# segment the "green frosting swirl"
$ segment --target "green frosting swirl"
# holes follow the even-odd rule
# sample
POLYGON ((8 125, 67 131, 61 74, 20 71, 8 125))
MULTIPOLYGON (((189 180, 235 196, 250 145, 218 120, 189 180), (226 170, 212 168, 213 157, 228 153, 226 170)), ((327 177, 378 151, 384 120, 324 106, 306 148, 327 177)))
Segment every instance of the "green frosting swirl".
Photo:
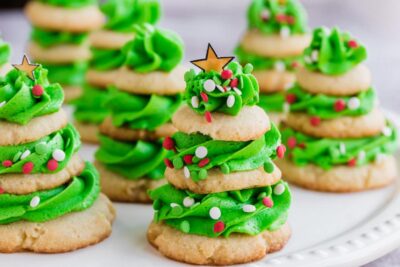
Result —
POLYGON ((213 70, 206 72, 202 71, 197 74, 193 69, 185 73, 186 88, 185 93, 185 98, 189 106, 196 112, 203 115, 206 112, 220 112, 232 115, 237 115, 244 105, 254 105, 258 103, 259 99, 259 88, 257 80, 251 73, 252 69, 252 65, 248 64, 243 68, 238 62, 232 62, 227 65, 225 69, 232 72, 232 77, 228 79, 223 79, 220 73, 213 70), (205 82, 212 82, 215 84, 215 88, 211 91, 207 91, 205 88, 205 82), (233 98, 233 102, 232 106, 228 106, 228 98, 233 98), (193 105, 193 98, 197 98, 198 105, 193 105), (237 80, 237 85, 231 87, 233 80, 237 80), (202 94, 207 95, 207 100, 202 99, 202 94))
POLYGON ((43 64, 45 68, 47 68, 49 72, 48 78, 51 82, 55 82, 59 83, 63 85, 82 85, 85 79, 85 74, 88 66, 87 62, 77 62, 70 64, 61 65, 47 64, 43 64))
POLYGON ((324 28, 316 28, 313 33, 313 38, 311 44, 304 51, 304 59, 306 68, 312 71, 318 71, 330 75, 339 75, 347 72, 363 61, 367 58, 367 52, 364 46, 356 42, 350 34, 345 32, 341 32, 336 27, 331 30, 324 28))
POLYGON ((41 2, 50 5, 59 6, 69 8, 79 8, 91 5, 96 5, 98 1, 94 0, 38 0, 41 2))
POLYGON ((118 90, 112 87, 109 92, 108 98, 104 105, 109 110, 111 114, 113 124, 117 127, 125 126, 134 129, 143 129, 152 131, 171 120, 172 116, 181 105, 182 97, 180 94, 171 96, 151 95, 136 95, 118 90))
POLYGON ((98 196, 100 191, 99 182, 99 176, 96 170, 90 163, 86 163, 86 167, 80 175, 74 178, 68 183, 53 189, 31 193, 26 195, 0 194, 0 224, 7 224, 18 221, 43 222, 52 220, 71 212, 76 212, 84 210, 92 206, 98 196), (30 202, 35 197, 40 197, 40 203, 35 207, 30 206, 30 202))
POLYGON ((247 15, 249 28, 255 28, 266 34, 272 34, 277 33, 284 27, 288 28, 292 34, 300 34, 308 31, 307 22, 307 17, 305 9, 302 6, 297 0, 287 0, 282 5, 280 0, 253 0, 248 10, 248 14, 247 15))
POLYGON ((287 94, 291 94, 295 96, 296 101, 290 105, 290 111, 298 111, 305 112, 311 115, 317 116, 323 119, 333 119, 345 116, 359 116, 370 113, 374 107, 376 96, 375 91, 371 88, 366 91, 361 92, 355 96, 348 96, 342 97, 330 96, 322 94, 312 94, 303 90, 298 85, 287 91, 287 94), (360 103, 359 107, 352 109, 348 107, 348 104, 352 98, 357 98, 360 103), (345 102, 346 107, 342 110, 335 110, 335 103, 340 100, 345 102))
POLYGON ((238 191, 232 191, 203 195, 193 193, 189 191, 179 190, 168 184, 151 191, 149 196, 154 200, 153 205, 155 210, 154 221, 158 222, 162 221, 172 227, 185 233, 213 237, 223 236, 227 237, 234 233, 238 233, 252 235, 256 235, 266 230, 271 231, 277 230, 286 222, 291 200, 291 195, 288 185, 282 181, 272 186, 250 189, 245 189, 238 191), (216 221, 210 217, 210 210, 215 207, 220 209, 221 215, 216 221), (268 207, 263 204, 263 200, 266 196, 273 201, 273 207, 268 207), (190 198, 194 200, 194 205, 187 207, 183 203, 185 198, 190 198), (216 222, 222 222, 224 226, 222 231, 215 231, 214 229, 216 222), (278 186, 284 186, 284 192, 278 195, 273 191, 278 186), (251 205, 254 209, 248 213, 244 211, 245 207, 251 205))
POLYGON ((357 166, 365 165, 375 160, 381 154, 391 154, 397 149, 397 130, 392 124, 388 123, 387 129, 391 133, 386 135, 382 134, 370 137, 353 139, 341 139, 315 138, 296 131, 290 128, 283 129, 282 134, 283 143, 288 144, 289 137, 295 140, 297 145, 291 148, 289 145, 287 145, 290 158, 296 165, 301 166, 309 164, 315 164, 326 170, 330 170, 333 166, 346 164, 355 159, 357 166))
POLYGON ((103 107, 108 98, 108 91, 104 89, 100 88, 93 87, 86 84, 83 88, 83 92, 81 96, 70 103, 75 106, 74 118, 78 121, 86 123, 100 124, 105 118, 109 114, 108 110, 103 107))
POLYGON ((64 97, 62 87, 58 84, 50 84, 47 78, 47 70, 40 66, 34 70, 35 81, 31 80, 24 72, 14 69, 8 73, 5 77, 0 78, 0 103, 3 103, 0 109, 0 119, 6 120, 13 123, 26 124, 34 118, 55 112, 59 110, 62 104, 64 97), (44 91, 40 97, 35 97, 32 92, 33 85, 40 85, 44 91))
POLYGON ((211 137, 200 134, 188 134, 181 132, 175 133, 172 138, 174 141, 176 151, 174 155, 168 158, 172 161, 174 168, 181 169, 185 166, 190 172, 191 179, 195 181, 203 180, 207 178, 207 170, 217 167, 224 173, 251 170, 264 166, 265 171, 271 173, 274 168, 272 161, 276 156, 276 150, 280 143, 280 134, 275 125, 271 124, 271 129, 260 138, 252 141, 241 142, 213 140, 211 137), (196 157, 196 150, 200 147, 207 148, 207 154, 205 158, 209 160, 205 166, 199 166, 202 159, 196 157), (188 155, 193 156, 192 163, 185 163, 184 157, 188 155))
POLYGON ((147 23, 154 24, 158 21, 161 16, 161 8, 160 4, 158 0, 109 0, 101 5, 101 11, 106 15, 107 21, 103 28, 116 31, 126 32, 130 32, 134 31, 134 25, 138 24, 147 23))
POLYGON ((125 142, 114 140, 106 136, 100 135, 100 146, 95 155, 96 160, 97 160, 106 166, 105 167, 114 172, 121 175, 127 179, 136 180, 140 178, 147 178, 157 180, 162 179, 165 171, 165 166, 163 162, 164 158, 168 156, 168 151, 163 149, 161 141, 155 142, 135 141, 137 142, 125 142))
POLYGON ((168 72, 175 68, 180 63, 183 58, 184 52, 184 47, 182 39, 175 33, 168 30, 157 28, 147 23, 135 26, 136 33, 135 38, 124 46, 122 50, 126 58, 125 64, 136 72, 142 73, 146 73, 154 71, 163 71, 168 72))
POLYGON ((125 57, 122 52, 121 49, 108 49, 91 47, 92 57, 90 61, 90 66, 95 69, 101 71, 109 70, 111 69, 115 69, 121 66, 122 66, 125 61, 125 57))
POLYGON ((0 66, 8 62, 11 53, 11 49, 8 43, 4 42, 0 37, 0 66))
POLYGON ((22 173, 23 167, 26 163, 30 162, 33 163, 33 170, 29 173, 46 173, 57 172, 65 168, 73 155, 75 153, 79 150, 80 144, 80 139, 79 134, 75 128, 69 124, 66 127, 49 135, 32 142, 19 145, 9 146, 0 146, 0 163, 8 160, 13 162, 11 167, 6 167, 2 164, 0 167, 0 174, 15 173, 22 173), (53 158, 52 153, 56 150, 62 150, 65 154, 65 159, 59 162, 56 170, 52 171, 47 168, 47 162, 53 158), (31 152, 24 159, 23 156, 26 151, 31 152))
POLYGON ((35 42, 39 44, 43 47, 48 47, 56 45, 66 44, 70 44, 79 45, 86 41, 88 37, 88 33, 76 33, 66 32, 50 31, 36 27, 34 27, 31 33, 31 37, 35 42))
POLYGON ((264 94, 260 94, 259 98, 260 98, 258 105, 262 108, 268 113, 269 112, 282 112, 285 101, 285 94, 282 92, 276 92, 278 93, 264 94))

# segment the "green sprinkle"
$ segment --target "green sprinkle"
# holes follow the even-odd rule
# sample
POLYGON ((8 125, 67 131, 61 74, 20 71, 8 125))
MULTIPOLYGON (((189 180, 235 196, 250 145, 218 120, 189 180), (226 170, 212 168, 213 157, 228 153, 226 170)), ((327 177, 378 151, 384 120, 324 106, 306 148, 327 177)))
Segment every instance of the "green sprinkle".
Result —
POLYGON ((271 162, 266 162, 264 165, 264 170, 268 173, 272 173, 274 170, 274 164, 271 162))
POLYGON ((42 143, 38 143, 35 147, 35 152, 40 155, 46 154, 48 151, 48 145, 44 142, 40 142, 42 143))
POLYGON ((222 173, 227 174, 231 173, 230 172, 230 169, 228 165, 225 163, 224 163, 220 166, 222 173))
POLYGON ((262 199, 267 196, 267 193, 266 192, 262 192, 262 194, 261 192, 257 198, 258 199, 262 199))
POLYGON ((198 181, 199 180, 199 176, 197 172, 193 171, 190 172, 190 177, 191 177, 193 181, 198 181))
POLYGON ((228 86, 230 84, 230 80, 229 79, 225 81, 224 82, 222 85, 223 86, 228 86))
POLYGON ((213 80, 215 83, 215 84, 220 85, 221 85, 221 81, 216 75, 215 77, 214 75, 213 80))
POLYGON ((13 162, 17 162, 20 158, 22 154, 22 152, 18 152, 14 155, 13 160, 13 162))
POLYGON ((198 163, 200 160, 198 157, 194 156, 193 155, 192 162, 194 163, 198 163))
POLYGON ((245 74, 250 74, 253 70, 253 65, 248 63, 248 64, 245 65, 243 70, 245 74))
POLYGON ((208 174, 206 169, 201 169, 198 174, 198 178, 201 180, 203 180, 207 178, 208 174))
POLYGON ((182 214, 183 213, 183 209, 180 205, 176 205, 178 206, 175 206, 172 208, 170 213, 172 214, 170 215, 177 216, 178 216, 182 214))
POLYGON ((173 164, 174 168, 179 169, 183 168, 183 160, 181 158, 177 157, 178 158, 173 159, 173 164))
POLYGON ((186 220, 185 220, 181 222, 180 227, 181 231, 185 233, 188 233, 190 230, 190 225, 188 221, 186 220))

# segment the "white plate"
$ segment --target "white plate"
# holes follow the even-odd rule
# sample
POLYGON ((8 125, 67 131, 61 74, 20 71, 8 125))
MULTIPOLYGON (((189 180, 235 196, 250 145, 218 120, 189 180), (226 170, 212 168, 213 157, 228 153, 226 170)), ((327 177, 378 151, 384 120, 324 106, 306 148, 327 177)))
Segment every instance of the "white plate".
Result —
MULTIPOLYGON (((293 234, 287 246, 280 252, 267 256, 264 260, 249 264, 251 266, 282 266, 286 267, 341 266, 358 266, 371 261, 391 251, 400 246, 400 182, 386 188, 367 192, 346 194, 337 194, 321 193, 305 190, 292 186, 293 199, 289 220, 293 230, 293 234)), ((0 255, 0 266, 27 266, 31 267, 62 266, 119 266, 171 266, 182 265, 163 257, 147 243, 145 235, 147 227, 152 218, 152 209, 150 205, 116 204, 117 212, 117 218, 114 224, 112 236, 100 244, 73 252, 55 255, 38 255, 27 253, 0 255)), ((96 147, 84 145, 81 152, 86 159, 91 160, 96 147)), ((399 125, 400 117, 389 114, 394 121, 399 125)))

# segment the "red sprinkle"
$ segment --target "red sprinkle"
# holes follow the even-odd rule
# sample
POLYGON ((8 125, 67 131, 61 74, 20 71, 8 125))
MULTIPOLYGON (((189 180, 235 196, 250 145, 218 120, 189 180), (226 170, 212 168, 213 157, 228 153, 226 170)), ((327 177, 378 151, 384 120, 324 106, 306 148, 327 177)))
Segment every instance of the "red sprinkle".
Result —
POLYGON ((43 95, 44 90, 43 89, 41 85, 34 85, 32 89, 32 92, 35 97, 41 97, 39 96, 43 95))
POLYGON ((295 94, 287 94, 286 97, 286 102, 290 104, 292 104, 296 102, 297 98, 295 94))
POLYGON ((337 100, 334 104, 334 108, 336 112, 339 112, 345 109, 346 107, 346 102, 342 99, 337 100))
POLYGON ((221 73, 221 77, 225 80, 227 80, 231 78, 233 74, 231 70, 227 69, 223 70, 221 73))
POLYGON ((202 92, 201 91, 200 95, 202 99, 204 102, 208 102, 208 95, 206 93, 202 92))
POLYGON ((304 149, 306 148, 306 144, 304 143, 300 143, 298 146, 299 148, 304 149))
POLYGON ((277 22, 281 23, 285 23, 287 20, 287 18, 285 14, 277 14, 276 17, 277 22))
POLYGON ((58 167, 58 162, 54 159, 50 159, 47 163, 47 168, 51 171, 55 171, 58 167))
POLYGON ((311 116, 310 122, 312 126, 317 126, 321 123, 321 119, 319 117, 315 116, 313 116, 312 118, 311 116))
POLYGON ((164 160, 165 165, 170 168, 174 168, 172 161, 166 158, 164 160))
POLYGON ((294 68, 298 68, 299 67, 299 63, 297 61, 293 61, 291 64, 291 67, 294 68))
POLYGON ((358 47, 358 43, 354 40, 350 40, 349 42, 348 40, 348 46, 351 48, 357 48, 358 47))
POLYGON ((353 167, 356 166, 356 162, 357 164, 356 158, 352 158, 354 159, 349 160, 347 164, 349 167, 353 167))
POLYGON ((286 18, 286 22, 289 24, 294 24, 295 22, 295 18, 293 16, 287 15, 286 18))
POLYGON ((6 193, 5 192, 5 191, 1 186, 0 188, 0 194, 6 193))
POLYGON ((205 158, 201 160, 198 164, 199 167, 203 167, 208 164, 210 160, 208 159, 210 158, 205 158))
POLYGON ((183 161, 188 165, 194 164, 193 163, 193 155, 184 155, 183 157, 183 161))
POLYGON ((276 150, 276 151, 278 158, 283 158, 286 151, 286 147, 283 145, 279 145, 276 150))
POLYGON ((174 140, 170 137, 166 137, 163 142, 163 147, 167 150, 173 150, 175 149, 175 145, 174 140))
POLYGON ((239 79, 236 78, 232 79, 230 83, 230 87, 237 87, 238 85, 238 80, 239 79))
POLYGON ((221 221, 219 221, 215 223, 214 226, 214 233, 218 233, 223 231, 225 228, 225 224, 221 221))
POLYGON ((14 163, 10 160, 4 160, 2 163, 3 166, 7 168, 12 166, 13 164, 14 163))
POLYGON ((206 111, 204 115, 207 122, 211 123, 212 122, 212 118, 211 113, 212 112, 206 111))
POLYGON ((31 173, 34 167, 34 166, 33 162, 28 162, 24 164, 22 168, 22 170, 24 174, 28 174, 31 173))
POLYGON ((292 149, 296 147, 297 141, 295 137, 289 137, 287 141, 287 143, 288 147, 292 149))
POLYGON ((270 208, 273 207, 273 203, 272 199, 268 197, 264 197, 262 201, 262 202, 265 206, 270 208))

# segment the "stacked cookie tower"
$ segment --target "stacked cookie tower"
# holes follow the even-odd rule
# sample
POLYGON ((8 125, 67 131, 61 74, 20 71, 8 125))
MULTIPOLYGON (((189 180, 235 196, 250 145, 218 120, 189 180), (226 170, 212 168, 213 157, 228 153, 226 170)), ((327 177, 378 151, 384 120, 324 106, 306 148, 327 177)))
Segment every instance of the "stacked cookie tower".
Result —
POLYGON ((49 71, 49 80, 52 82, 57 82, 61 84, 65 91, 66 102, 79 96, 87 67, 87 62, 91 55, 88 44, 88 33, 93 30, 101 27, 104 21, 102 14, 98 9, 96 0, 32 0, 26 5, 25 12, 33 27, 30 44, 28 46, 28 52, 33 59, 38 62, 43 64, 49 71))
POLYGON ((282 132, 284 142, 287 146, 289 152, 287 158, 276 161, 278 165, 283 171, 284 176, 287 180, 310 189, 340 192, 364 190, 384 186, 393 181, 396 176, 395 158, 391 155, 397 147, 397 136, 395 128, 385 117, 378 105, 374 89, 371 86, 371 79, 369 70, 363 63, 367 56, 366 48, 349 34, 336 29, 319 28, 314 31, 311 45, 304 52, 305 68, 300 68, 297 74, 298 85, 288 91, 287 100, 290 104, 290 112, 282 132))
POLYGON ((248 29, 241 41, 239 47, 235 50, 239 60, 242 64, 251 63, 254 67, 253 75, 257 78, 260 88, 260 99, 259 104, 269 115, 272 120, 277 123, 284 118, 285 90, 291 87, 295 80, 294 69, 302 63, 302 52, 308 45, 310 41, 307 25, 307 18, 305 10, 297 0, 253 0, 248 10, 248 29))
POLYGON ((110 235, 112 223, 115 213, 110 201, 103 195, 99 195, 100 188, 98 172, 91 164, 82 160, 78 155, 80 145, 79 134, 72 125, 68 123, 66 115, 60 108, 63 101, 63 90, 59 84, 52 84, 48 82, 46 69, 29 63, 25 56, 22 65, 14 65, 16 69, 9 72, 0 82, 0 132, 2 137, 0 141, 0 236, 0 252, 31 251, 45 253, 54 253, 70 251, 97 243, 110 235))
POLYGON ((258 100, 258 84, 251 72, 253 66, 247 65, 243 68, 230 57, 218 57, 210 45, 205 59, 191 62, 202 69, 197 75, 193 69, 185 73, 187 105, 181 107, 173 117, 172 121, 178 132, 164 140, 164 147, 174 153, 164 160, 168 167, 164 175, 169 183, 149 192, 154 202, 154 221, 150 226, 147 233, 149 242, 167 257, 192 264, 206 264, 223 265, 249 262, 262 258, 265 254, 281 249, 289 239, 290 231, 286 221, 291 199, 290 191, 286 183, 280 180, 281 172, 272 161, 276 156, 282 157, 286 149, 280 143, 280 133, 262 109, 256 105, 258 100))
POLYGON ((0 76, 1 76, 5 75, 10 67, 9 66, 8 62, 10 57, 11 49, 8 43, 4 42, 0 37, 0 76))
POLYGON ((176 130, 170 122, 172 116, 181 104, 181 94, 184 90, 185 85, 183 79, 185 69, 179 65, 183 57, 183 43, 179 36, 168 30, 157 28, 149 24, 145 24, 136 28, 135 38, 123 48, 124 56, 126 60, 123 67, 118 71, 115 87, 110 89, 105 106, 110 114, 100 126, 100 146, 95 155, 96 159, 95 163, 99 170, 101 176, 102 190, 113 200, 135 202, 151 202, 146 191, 163 183, 163 175, 165 168, 163 161, 168 152, 162 148, 162 138, 172 135, 176 130))

